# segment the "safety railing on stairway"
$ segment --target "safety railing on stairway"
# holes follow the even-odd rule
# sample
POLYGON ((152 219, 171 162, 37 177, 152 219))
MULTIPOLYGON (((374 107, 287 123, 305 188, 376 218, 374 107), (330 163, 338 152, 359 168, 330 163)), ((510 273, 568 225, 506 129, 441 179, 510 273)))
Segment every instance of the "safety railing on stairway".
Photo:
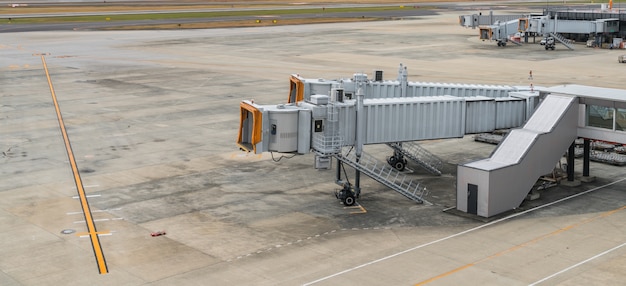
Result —
POLYGON ((571 41, 567 39, 560 34, 556 33, 550 33, 551 36, 571 50, 574 50, 574 48, 571 41))
POLYGON ((427 193, 426 188, 418 182, 408 179, 405 174, 403 174, 383 161, 381 161, 363 152, 360 157, 357 157, 355 150, 352 148, 344 148, 340 154, 336 154, 337 159, 361 172, 382 184, 412 200, 421 203, 425 203, 424 197, 427 193))
POLYGON ((441 170, 443 163, 439 158, 422 147, 418 143, 414 142, 405 142, 401 143, 394 142, 386 144, 400 153, 404 156, 417 164, 429 172, 433 174, 438 176, 442 174, 441 170))

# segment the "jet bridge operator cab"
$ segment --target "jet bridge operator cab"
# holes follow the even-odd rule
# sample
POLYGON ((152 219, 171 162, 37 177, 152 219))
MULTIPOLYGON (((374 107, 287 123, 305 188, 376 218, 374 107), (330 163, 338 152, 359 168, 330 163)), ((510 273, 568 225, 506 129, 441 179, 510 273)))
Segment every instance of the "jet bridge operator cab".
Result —
POLYGON ((255 104, 251 101, 245 100, 240 103, 240 125, 238 139, 237 143, 242 150, 259 154, 265 152, 298 153, 303 154, 309 152, 310 144, 311 111, 297 107, 296 104, 260 105, 255 104))
MULTIPOLYGON (((307 81, 297 75, 290 75, 290 91, 288 96, 287 103, 274 105, 259 105, 250 100, 245 100, 240 103, 240 125, 237 143, 241 150, 258 154, 265 152, 272 152, 306 154, 311 152, 312 142, 321 137, 323 142, 326 137, 319 135, 328 133, 325 127, 328 120, 327 107, 329 103, 344 102, 344 96, 343 89, 337 88, 338 82, 320 79, 307 81)), ((346 98, 350 98, 352 94, 345 94, 346 98)), ((315 151, 326 150, 320 147, 315 151)))

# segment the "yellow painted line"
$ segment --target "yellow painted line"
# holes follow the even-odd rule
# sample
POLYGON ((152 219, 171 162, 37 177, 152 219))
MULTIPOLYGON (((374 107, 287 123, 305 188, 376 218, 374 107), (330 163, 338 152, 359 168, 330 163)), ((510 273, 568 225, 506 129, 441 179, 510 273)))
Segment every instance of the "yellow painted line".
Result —
POLYGON ((362 205, 358 204, 357 205, 348 207, 344 207, 344 209, 357 209, 357 207, 360 211, 349 212, 351 213, 349 214, 360 214, 367 213, 367 211, 362 205))
POLYGON ((415 284, 416 286, 423 285, 427 284, 474 266, 478 264, 514 251, 530 245, 545 239, 586 224, 601 218, 604 218, 614 214, 619 211, 626 209, 626 206, 622 206, 622 207, 606 212, 602 214, 580 222, 559 229, 550 233, 543 235, 531 240, 521 244, 516 245, 512 247, 489 256, 468 264, 462 266, 449 271, 415 284))
POLYGON ((59 124, 68 156, 69 162, 71 166, 81 205, 87 226, 87 234, 89 235, 99 271, 100 274, 104 274, 108 273, 108 270, 106 262, 98 236, 98 232, 94 223, 83 185, 69 139, 63 120, 56 96, 45 60, 45 55, 41 55, 41 58, 49 86, 56 112, 59 124))

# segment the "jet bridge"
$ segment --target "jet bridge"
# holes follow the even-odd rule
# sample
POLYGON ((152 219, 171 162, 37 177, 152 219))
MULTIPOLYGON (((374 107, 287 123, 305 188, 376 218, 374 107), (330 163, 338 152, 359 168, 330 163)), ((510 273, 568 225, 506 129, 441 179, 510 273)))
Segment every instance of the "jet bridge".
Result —
POLYGON ((290 78, 290 91, 286 104, 262 105, 246 100, 240 103, 240 125, 237 143, 242 150, 255 153, 276 152, 301 154, 314 153, 317 168, 327 168, 332 157, 357 170, 357 182, 354 188, 343 181, 338 166, 337 181, 345 187, 338 196, 347 204, 352 204, 360 192, 358 177, 361 172, 384 185, 417 202, 423 202, 423 196, 426 192, 424 186, 409 179, 402 172, 409 160, 439 176, 441 163, 435 156, 419 146, 416 141, 425 140, 461 137, 468 133, 493 131, 497 128, 508 128, 520 126, 532 112, 542 93, 525 87, 432 83, 409 82, 406 67, 400 66, 396 80, 382 80, 382 71, 374 71, 375 78, 371 81, 366 74, 355 74, 352 78, 338 80, 306 79, 294 74, 290 78), (387 144, 394 150, 387 162, 379 161, 363 152, 362 146, 370 144, 387 144))
POLYGON ((520 15, 522 14, 514 15, 494 15, 492 10, 487 14, 483 14, 481 11, 479 14, 463 15, 459 16, 459 25, 464 26, 462 27, 470 28, 474 29, 481 26, 488 26, 493 24, 497 22, 506 22, 518 19, 523 18, 527 15, 520 15))
MULTIPOLYGON (((479 39, 484 40, 497 41, 497 46, 506 46, 506 45, 510 38, 516 34, 525 30, 525 27, 521 26, 527 22, 519 19, 515 19, 504 22, 500 22, 498 21, 488 26, 483 26, 479 27, 479 39)), ((511 41, 512 43, 520 45, 515 41, 511 41)))
MULTIPOLYGON (((547 39, 546 50, 550 49, 554 50, 555 41, 559 42, 572 51, 574 48, 573 43, 560 34, 574 34, 597 35, 616 33, 620 30, 619 25, 620 22, 618 18, 613 18, 590 20, 567 20, 559 19, 558 16, 545 15, 543 16, 528 16, 506 21, 497 20, 492 24, 479 26, 479 39, 484 40, 497 41, 498 46, 505 46, 511 37, 519 33, 541 35, 547 39)), ((516 41, 510 41, 513 43, 518 44, 516 41)))
POLYGON ((626 91, 622 90, 574 85, 566 85, 529 91, 521 87, 407 82, 406 67, 400 67, 397 80, 386 81, 382 79, 382 72, 375 71, 376 77, 372 81, 364 74, 356 74, 350 79, 333 80, 307 79, 295 75, 290 78, 291 87, 287 104, 261 105, 247 100, 240 103, 240 125, 237 143, 242 150, 255 153, 278 152, 301 154, 314 153, 316 168, 330 168, 332 157, 338 161, 336 183, 343 187, 337 194, 344 204, 353 205, 360 194, 359 177, 364 174, 413 201, 424 204, 428 192, 425 186, 402 172, 408 159, 435 175, 439 175, 440 160, 420 147, 417 142, 423 140, 460 137, 466 134, 523 126, 510 132, 492 154, 490 158, 459 165, 457 175, 457 210, 485 217, 490 217, 519 206, 540 176, 549 173, 568 147, 568 181, 574 178, 574 141, 577 137, 585 140, 583 176, 589 176, 589 139, 626 143, 626 91), (385 144, 391 147, 393 154, 386 162, 363 151, 363 146, 369 144, 385 144), (356 169, 355 186, 340 176, 346 165, 356 169))

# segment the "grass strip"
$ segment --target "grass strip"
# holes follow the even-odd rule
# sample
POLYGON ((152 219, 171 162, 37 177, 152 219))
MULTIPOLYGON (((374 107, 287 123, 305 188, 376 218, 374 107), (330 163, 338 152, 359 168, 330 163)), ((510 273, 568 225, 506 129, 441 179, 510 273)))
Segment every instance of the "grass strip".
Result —
MULTIPOLYGON (((39 17, 13 18, 11 22, 17 24, 32 24, 53 23, 78 22, 124 21, 155 20, 182 19, 205 18, 227 17, 248 16, 257 16, 262 17, 287 15, 310 14, 327 14, 347 12, 356 13, 361 12, 384 11, 391 11, 407 9, 417 9, 415 7, 393 6, 385 6, 381 7, 333 8, 286 9, 272 10, 253 10, 198 12, 155 13, 137 14, 119 14, 99 15, 77 16, 39 17)), ((420 6, 418 9, 428 9, 428 7, 420 6)))

